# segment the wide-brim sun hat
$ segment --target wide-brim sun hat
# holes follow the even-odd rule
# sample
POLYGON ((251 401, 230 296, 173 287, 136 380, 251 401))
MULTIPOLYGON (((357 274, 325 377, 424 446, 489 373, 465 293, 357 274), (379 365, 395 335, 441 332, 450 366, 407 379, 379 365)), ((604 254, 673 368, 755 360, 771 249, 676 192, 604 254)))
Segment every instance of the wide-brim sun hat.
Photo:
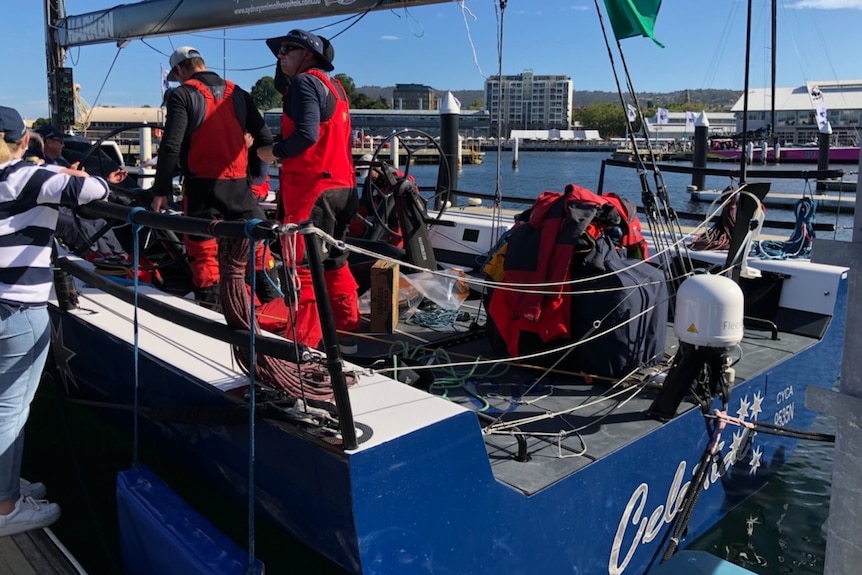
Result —
POLYGON ((328 40, 324 41, 324 39, 310 32, 298 29, 294 29, 284 36, 266 39, 266 43, 274 56, 278 57, 279 50, 283 44, 287 44, 299 46, 311 52, 317 60, 320 68, 326 71, 331 71, 335 69, 332 63, 334 56, 334 50, 328 40))

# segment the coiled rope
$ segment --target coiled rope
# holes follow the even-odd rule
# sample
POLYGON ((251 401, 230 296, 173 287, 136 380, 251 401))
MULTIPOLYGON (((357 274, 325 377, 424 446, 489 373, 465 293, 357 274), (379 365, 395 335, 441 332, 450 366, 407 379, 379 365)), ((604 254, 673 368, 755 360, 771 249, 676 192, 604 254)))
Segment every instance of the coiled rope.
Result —
POLYGON ((765 240, 754 242, 753 247, 754 253, 763 259, 809 258, 811 253, 812 243, 815 237, 813 226, 816 210, 816 201, 811 195, 805 195, 797 201, 794 210, 796 222, 793 232, 787 241, 765 240))
MULTIPOLYGON (((250 329, 251 306, 249 293, 246 287, 246 268, 249 261, 249 241, 244 239, 229 239, 223 238, 219 240, 220 298, 223 312, 228 326, 240 329, 250 329)), ((333 400, 333 392, 329 376, 324 365, 315 361, 296 363, 260 354, 253 366, 255 377, 261 382, 283 390, 292 397, 328 401, 333 400)), ((251 364, 249 350, 234 347, 232 351, 235 359, 246 373, 250 372, 251 364)), ((255 319, 255 331, 259 331, 255 319)))

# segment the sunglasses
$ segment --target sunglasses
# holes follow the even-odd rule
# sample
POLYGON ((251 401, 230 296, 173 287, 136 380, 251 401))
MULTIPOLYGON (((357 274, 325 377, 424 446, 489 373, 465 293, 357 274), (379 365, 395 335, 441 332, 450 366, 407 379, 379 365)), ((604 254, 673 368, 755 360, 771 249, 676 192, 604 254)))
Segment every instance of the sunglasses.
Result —
POLYGON ((300 46, 296 45, 283 45, 279 48, 278 53, 280 55, 286 55, 292 51, 295 50, 300 49, 304 49, 300 46))

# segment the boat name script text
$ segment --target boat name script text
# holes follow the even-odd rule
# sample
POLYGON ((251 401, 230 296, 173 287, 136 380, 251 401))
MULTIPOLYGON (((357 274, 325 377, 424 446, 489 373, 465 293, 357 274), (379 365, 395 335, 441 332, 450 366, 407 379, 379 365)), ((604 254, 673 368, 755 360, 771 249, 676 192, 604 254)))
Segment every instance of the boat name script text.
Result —
MULTIPOLYGON (((686 470, 686 461, 680 461, 663 505, 659 505, 647 515, 644 510, 649 494, 649 484, 641 483, 633 492, 624 510, 614 538, 609 559, 608 570, 609 575, 621 575, 628 566, 640 545, 650 543, 660 534, 664 526, 669 525, 677 514, 692 481, 682 483, 686 470), (630 540, 626 554, 621 557, 623 545, 630 540), (633 536, 627 532, 630 526, 637 528, 633 536)), ((723 458, 717 457, 713 459, 710 470, 704 482, 703 488, 707 489, 721 478, 733 464, 745 458, 751 447, 750 436, 746 435, 738 444, 734 440, 734 445, 723 458)), ((724 440, 718 444, 718 454, 722 451, 725 445, 724 440)), ((695 474, 698 466, 694 466, 691 473, 695 474)))

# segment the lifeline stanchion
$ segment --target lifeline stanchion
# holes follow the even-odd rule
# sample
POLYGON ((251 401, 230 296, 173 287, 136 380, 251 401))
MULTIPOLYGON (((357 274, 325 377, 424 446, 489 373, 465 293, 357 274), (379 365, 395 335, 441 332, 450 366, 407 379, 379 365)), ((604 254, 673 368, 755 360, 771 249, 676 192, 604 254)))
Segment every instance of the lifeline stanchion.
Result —
POLYGON ((300 232, 304 235, 307 255, 314 291, 317 295, 317 306, 320 319, 328 369, 330 375, 336 407, 339 417, 339 424, 342 436, 343 447, 347 450, 356 448, 358 444, 346 381, 343 370, 343 362, 338 343, 338 337, 331 306, 325 294, 327 293, 321 251, 321 240, 315 233, 312 221, 305 221, 300 226, 300 232))

